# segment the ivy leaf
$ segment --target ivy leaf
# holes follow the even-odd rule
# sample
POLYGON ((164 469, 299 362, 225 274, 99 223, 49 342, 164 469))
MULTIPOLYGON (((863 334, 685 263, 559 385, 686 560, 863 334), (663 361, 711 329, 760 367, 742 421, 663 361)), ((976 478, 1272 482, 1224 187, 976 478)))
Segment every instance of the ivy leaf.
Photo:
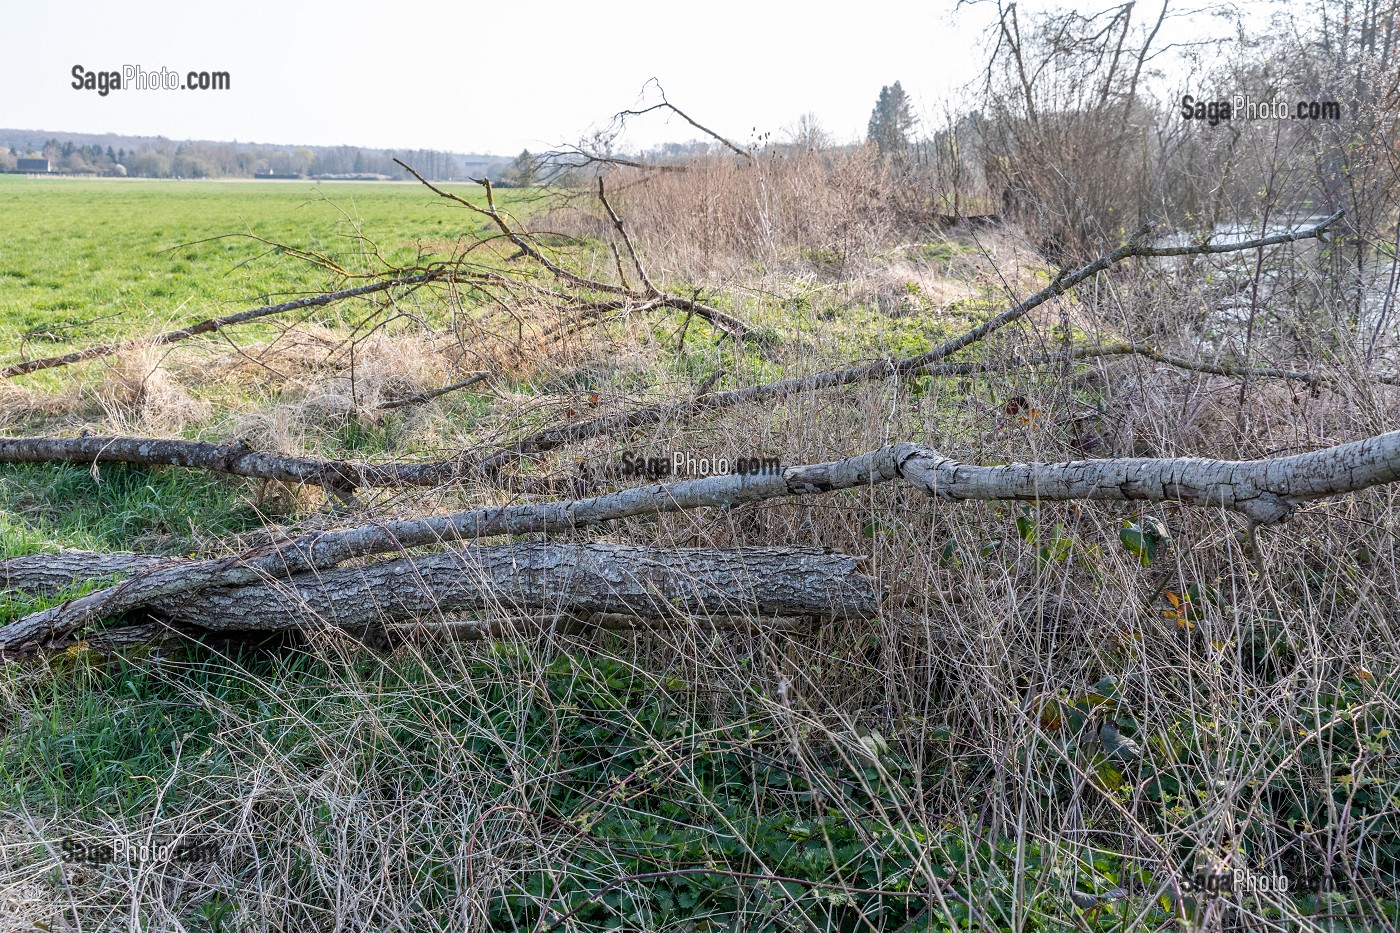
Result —
POLYGON ((1043 562, 1063 562, 1069 558, 1072 548, 1072 541, 1067 538, 1057 536, 1046 545, 1039 549, 1038 556, 1043 562))
POLYGON ((1100 739, 1105 753, 1108 757, 1123 760, 1131 760, 1141 757, 1142 752, 1139 744, 1134 740, 1122 734, 1114 722, 1106 721, 1100 729, 1100 739))
POLYGON ((1118 697, 1120 686, 1118 679, 1110 675, 1104 677, 1094 685, 1093 692, 1103 697, 1111 699, 1118 697))
POLYGON ((1148 517, 1139 524, 1124 520, 1120 533, 1120 540, 1127 551, 1135 556, 1143 567, 1150 566, 1170 545, 1171 537, 1163 523, 1156 518, 1148 517))
POLYGON ((1035 544, 1036 532, 1036 521, 1028 507, 1023 506, 1023 514, 1016 519, 1016 526, 1021 538, 1028 543, 1035 544))
MULTIPOLYGON (((1188 587, 1186 594, 1188 602, 1194 607, 1200 607, 1209 604, 1221 609, 1225 608, 1224 600, 1218 589, 1210 584, 1191 583, 1188 587)), ((1193 610, 1192 618, 1198 620, 1202 617, 1201 609, 1197 608, 1193 610)))

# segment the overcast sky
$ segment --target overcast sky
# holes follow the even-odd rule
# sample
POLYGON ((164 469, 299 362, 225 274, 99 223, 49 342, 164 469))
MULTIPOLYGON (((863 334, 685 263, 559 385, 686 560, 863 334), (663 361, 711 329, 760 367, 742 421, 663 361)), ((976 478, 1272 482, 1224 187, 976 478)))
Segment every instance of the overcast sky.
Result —
MULTIPOLYGON (((993 9, 983 4, 957 13, 949 2, 885 2, 820 6, 809 3, 716 0, 684 4, 606 0, 600 3, 413 3, 240 0, 229 2, 68 0, 60 5, 0 0, 0 127, 298 144, 441 149, 509 154, 573 140, 617 111, 638 103, 646 81, 657 77, 673 103, 741 144, 766 131, 779 137, 809 110, 839 139, 860 138, 881 86, 899 79, 922 111, 935 111, 980 69, 979 40, 993 9), (133 65, 148 71, 229 71, 230 91, 123 91, 102 95, 72 88, 74 65, 101 72, 133 65)), ((642 145, 695 138, 696 132, 674 120, 636 127, 630 141, 642 145)), ((1208 25, 1205 16, 1186 18, 1172 28, 1184 36, 1208 25)))

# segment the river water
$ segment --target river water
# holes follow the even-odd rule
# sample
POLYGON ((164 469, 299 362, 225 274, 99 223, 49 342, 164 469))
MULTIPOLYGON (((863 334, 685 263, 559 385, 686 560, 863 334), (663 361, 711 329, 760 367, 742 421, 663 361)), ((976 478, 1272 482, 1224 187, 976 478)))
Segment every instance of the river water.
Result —
MULTIPOLYGON (((1379 255, 1373 254, 1358 288, 1354 264, 1355 248, 1349 245, 1338 275, 1336 262, 1322 262, 1323 243, 1315 238, 1266 248, 1256 297, 1253 282, 1259 252, 1253 250, 1202 257, 1175 257, 1159 260, 1163 268, 1184 272, 1189 266, 1197 273, 1210 269, 1209 310, 1201 336, 1206 349, 1232 343, 1237 345, 1253 321, 1252 345, 1276 342, 1279 328, 1288 329, 1305 316, 1317 326, 1329 327, 1339 336, 1345 331, 1354 350, 1391 372, 1400 367, 1400 344, 1396 331, 1396 319, 1400 314, 1400 266, 1394 258, 1394 242, 1383 245, 1379 255)), ((1214 245, 1238 244, 1256 238, 1307 229, 1326 219, 1326 214, 1291 218, 1265 227, 1257 223, 1217 225, 1210 242, 1214 245)), ((1155 245, 1167 247, 1184 246, 1199 242, 1199 234, 1173 233, 1159 238, 1155 245)))

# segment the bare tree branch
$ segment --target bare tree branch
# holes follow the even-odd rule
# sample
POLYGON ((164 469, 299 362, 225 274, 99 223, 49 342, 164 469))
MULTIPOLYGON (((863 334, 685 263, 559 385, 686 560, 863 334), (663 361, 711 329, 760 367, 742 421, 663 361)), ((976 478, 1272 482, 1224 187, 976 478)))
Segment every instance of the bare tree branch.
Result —
POLYGON ((536 262, 558 279, 578 288, 618 296, 632 302, 655 302, 656 307, 669 307, 693 313, 731 337, 741 340, 748 336, 750 328, 737 318, 697 301, 659 291, 647 280, 648 290, 638 291, 583 276, 564 268, 543 254, 526 233, 511 225, 510 219, 497 208, 490 179, 478 180, 485 190, 487 206, 483 207, 434 185, 405 163, 395 158, 397 163, 431 191, 490 219, 498 228, 523 254, 536 262))
POLYGON ((662 102, 639 110, 627 110, 619 112, 618 117, 623 119, 645 115, 660 110, 667 110, 679 116, 693 127, 720 143, 733 152, 751 162, 755 160, 752 153, 740 147, 715 131, 697 122, 686 113, 675 106, 666 99, 664 89, 653 79, 663 98, 662 102))
POLYGON ((492 373, 482 372, 465 379, 444 386, 437 389, 415 394, 381 403, 374 410, 391 410, 427 402, 482 382, 490 377, 492 373))
MULTIPOLYGON (((77 464, 120 463, 154 466, 175 466, 243 477, 319 486, 345 500, 357 489, 439 485, 462 473, 452 461, 411 464, 386 463, 380 464, 282 455, 255 450, 245 444, 225 445, 175 439, 90 435, 73 438, 37 437, 0 438, 0 463, 73 463, 77 464)), ((485 375, 420 396, 398 401, 398 405, 415 404, 483 379, 485 375)))
POLYGON ((545 431, 512 445, 482 460, 482 469, 491 473, 524 455, 551 450, 569 442, 655 422, 691 412, 720 409, 846 385, 929 372, 930 367, 982 339, 1107 268, 1132 257, 1162 257, 1234 252, 1320 236, 1343 215, 1339 212, 1309 228, 1236 243, 1213 244, 1208 241, 1180 247, 1153 247, 1140 242, 1150 228, 1141 230, 1123 246, 1071 272, 1062 274, 1041 290, 989 320, 928 352, 896 360, 879 360, 872 363, 713 394, 676 405, 659 406, 545 431))
POLYGON ((600 176, 598 180, 598 197, 619 235, 633 263, 634 267, 648 294, 653 297, 661 294, 648 276, 628 233, 620 217, 606 198, 604 179, 600 176))
POLYGON ((387 291, 399 287, 411 287, 437 281, 465 279, 460 272, 442 269, 405 277, 390 278, 354 287, 247 310, 220 317, 207 319, 183 328, 150 337, 140 338, 88 348, 63 355, 13 364, 0 369, 0 379, 7 379, 39 371, 68 365, 141 347, 164 345, 274 315, 306 308, 325 306, 341 300, 387 291))

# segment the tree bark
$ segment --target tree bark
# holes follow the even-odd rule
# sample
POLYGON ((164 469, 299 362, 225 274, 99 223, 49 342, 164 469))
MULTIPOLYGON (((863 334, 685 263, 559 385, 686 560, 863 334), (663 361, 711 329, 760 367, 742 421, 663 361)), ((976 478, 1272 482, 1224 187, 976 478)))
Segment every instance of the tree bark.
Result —
POLYGON ((92 622, 144 606, 164 596, 193 594, 214 587, 250 584, 310 571, 323 572, 353 558, 496 535, 571 531, 625 518, 707 507, 732 508, 749 502, 825 493, 902 479, 942 500, 1050 500, 1095 499, 1154 502, 1168 501, 1238 511, 1254 525, 1283 521, 1300 502, 1359 490, 1400 480, 1400 431, 1309 453, 1257 461, 1227 461, 1192 458, 1129 458, 986 467, 968 466, 917 444, 895 444, 840 461, 788 467, 779 473, 726 475, 640 487, 575 501, 481 508, 451 514, 314 533, 230 557, 155 569, 61 606, 37 612, 0 628, 0 657, 19 655, 92 622))
POLYGON ((83 583, 115 577, 122 578, 163 566, 172 566, 188 562, 178 558, 130 553, 104 553, 65 549, 61 551, 0 560, 0 593, 14 592, 36 597, 48 598, 83 583))
MULTIPOLYGON (((163 596, 142 607, 147 615, 183 631, 264 632, 320 626, 367 630, 398 622, 442 623, 455 613, 482 611, 504 615, 549 613, 550 617, 620 617, 661 622, 698 622, 725 627, 761 626, 776 616, 842 620, 872 617, 878 610, 879 594, 875 579, 859 572, 860 559, 810 548, 660 549, 601 543, 582 545, 530 543, 461 549, 270 581, 163 596)), ((0 561, 0 578, 11 591, 50 596, 76 583, 118 574, 142 572, 161 565, 189 566, 196 562, 138 555, 65 551, 0 561)), ((458 629, 480 628, 485 635, 492 631, 488 621, 460 623, 458 629)), ((620 628, 624 619, 610 618, 605 624, 620 628)))
POLYGON ((1134 458, 1076 461, 1059 464, 1014 464, 990 467, 969 466, 917 445, 898 445, 892 450, 900 475, 930 495, 949 500, 1052 500, 1098 499, 1157 502, 1173 501, 1192 506, 1220 507, 1239 512, 1257 526, 1283 521, 1302 502, 1400 481, 1400 431, 1390 433, 1305 454, 1254 461, 1229 461, 1194 458, 1134 458))

